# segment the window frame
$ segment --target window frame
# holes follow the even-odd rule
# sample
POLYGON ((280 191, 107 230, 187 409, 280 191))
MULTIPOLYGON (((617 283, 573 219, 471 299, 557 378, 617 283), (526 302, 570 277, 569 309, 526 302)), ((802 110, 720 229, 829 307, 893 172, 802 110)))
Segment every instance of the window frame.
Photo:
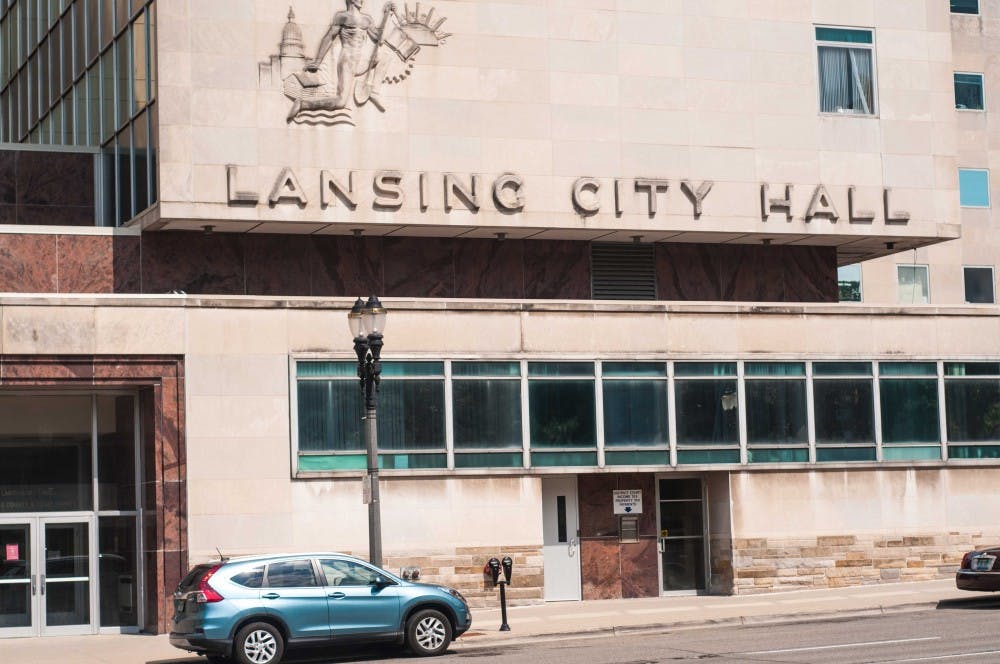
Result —
POLYGON ((959 108, 957 97, 955 99, 955 110, 958 111, 976 113, 985 113, 987 109, 985 78, 984 72, 958 71, 953 71, 953 87, 958 83, 956 79, 957 75, 972 76, 976 76, 979 78, 980 96, 982 108, 959 108))
POLYGON ((814 60, 816 75, 817 107, 819 115, 823 117, 850 117, 862 119, 879 118, 880 114, 878 87, 877 44, 875 27, 837 25, 827 24, 813 24, 814 60), (848 49, 852 48, 867 49, 871 54, 871 70, 872 92, 870 113, 826 111, 822 110, 822 85, 820 70, 819 51, 820 47, 843 48, 848 49), (867 44, 859 43, 822 40, 815 34, 818 29, 824 29, 866 31, 871 34, 871 43, 867 44))

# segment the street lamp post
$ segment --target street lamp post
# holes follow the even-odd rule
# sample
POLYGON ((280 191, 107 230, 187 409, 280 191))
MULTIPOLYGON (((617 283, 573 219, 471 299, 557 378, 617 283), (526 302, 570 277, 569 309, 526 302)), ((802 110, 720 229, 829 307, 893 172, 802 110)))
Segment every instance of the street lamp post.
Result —
POLYGON ((358 297, 348 315, 348 323, 354 339, 354 347, 358 361, 358 375, 365 400, 364 432, 367 456, 367 470, 365 496, 368 507, 369 533, 369 561, 377 567, 382 567, 382 556, 378 469, 377 430, 377 401, 381 370, 380 356, 383 345, 383 335, 387 314, 385 309, 376 296, 372 295, 365 303, 358 297))

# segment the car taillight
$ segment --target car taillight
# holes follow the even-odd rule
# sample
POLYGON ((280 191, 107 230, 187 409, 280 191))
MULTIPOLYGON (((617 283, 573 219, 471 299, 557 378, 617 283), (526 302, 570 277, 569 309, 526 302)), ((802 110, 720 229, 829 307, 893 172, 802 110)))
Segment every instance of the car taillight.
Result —
POLYGON ((969 552, 963 555, 961 566, 962 569, 971 569, 971 559, 974 553, 975 552, 969 552))
POLYGON ((197 603, 212 603, 221 601, 225 598, 209 585, 208 581, 222 565, 216 565, 207 571, 202 577, 198 584, 198 591, 195 596, 197 603))

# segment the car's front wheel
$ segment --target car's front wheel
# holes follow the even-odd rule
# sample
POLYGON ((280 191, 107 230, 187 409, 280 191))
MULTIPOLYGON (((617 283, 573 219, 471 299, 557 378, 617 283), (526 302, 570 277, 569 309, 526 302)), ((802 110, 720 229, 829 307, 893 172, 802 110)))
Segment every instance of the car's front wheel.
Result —
POLYGON ((241 664, 278 664, 282 657, 284 649, 284 642, 280 631, 271 624, 263 622, 255 622, 245 626, 237 633, 234 643, 233 659, 241 664))
POLYGON ((452 626, 447 617, 439 611, 434 609, 425 609, 416 612, 407 622, 406 635, 408 648, 415 654, 419 656, 432 656, 442 654, 448 647, 452 639, 452 626))

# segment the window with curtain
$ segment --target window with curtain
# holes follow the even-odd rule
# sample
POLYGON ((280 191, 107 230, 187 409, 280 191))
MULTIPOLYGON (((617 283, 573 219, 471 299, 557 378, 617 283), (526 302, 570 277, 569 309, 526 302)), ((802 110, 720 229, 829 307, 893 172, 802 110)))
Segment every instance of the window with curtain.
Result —
POLYGON ((865 115, 875 115, 873 43, 873 34, 871 30, 824 27, 817 27, 820 103, 820 112, 865 115))
POLYGON ((928 265, 897 265, 898 293, 898 302, 902 304, 925 304, 929 302, 929 286, 928 265))
POLYGON ((523 465, 522 438, 520 363, 515 361, 500 362, 452 362, 452 392, 453 402, 452 415, 456 468, 482 467, 518 467, 523 465))

